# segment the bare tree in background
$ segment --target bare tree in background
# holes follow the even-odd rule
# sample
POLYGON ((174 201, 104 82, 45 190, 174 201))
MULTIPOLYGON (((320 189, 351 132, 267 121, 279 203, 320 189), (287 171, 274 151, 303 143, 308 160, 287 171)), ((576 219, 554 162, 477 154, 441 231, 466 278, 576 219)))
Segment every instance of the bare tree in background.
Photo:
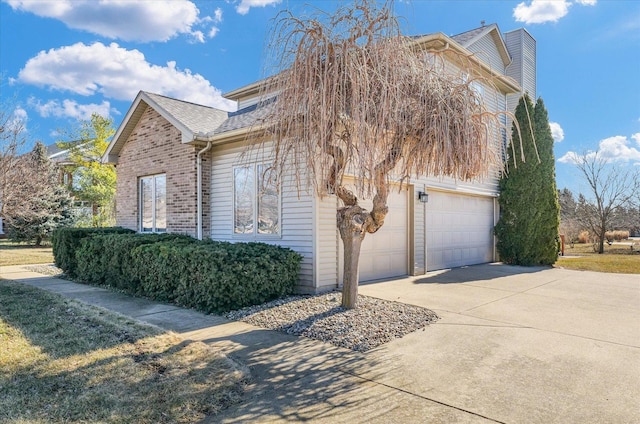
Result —
POLYGON ((24 121, 17 117, 9 102, 0 108, 0 215, 3 219, 3 225, 8 231, 9 237, 17 241, 33 241, 38 246, 47 239, 55 228, 71 224, 73 220, 72 200, 65 189, 58 185, 57 171, 47 156, 46 149, 42 143, 37 143, 31 152, 22 153, 26 140, 24 121))
POLYGON ((14 114, 15 109, 10 101, 1 105, 0 110, 0 217, 6 217, 5 213, 11 205, 16 204, 22 194, 17 188, 21 185, 21 181, 23 178, 21 171, 20 153, 26 142, 24 121, 14 114))
POLYGON ((277 94, 275 101, 263 103, 265 119, 261 121, 261 132, 253 131, 254 142, 265 141, 272 142, 275 150, 274 168, 280 176, 287 171, 295 174, 299 191, 311 188, 320 197, 335 193, 344 205, 337 210, 337 224, 344 247, 344 283, 342 305, 347 308, 356 307, 360 248, 366 234, 375 232, 383 226, 388 210, 387 202, 392 181, 405 182, 416 175, 449 176, 463 180, 486 176, 491 165, 501 166, 501 147, 495 144, 502 126, 497 114, 489 113, 471 83, 481 77, 470 68, 464 70, 470 78, 446 74, 435 64, 442 61, 437 55, 454 54, 449 50, 429 53, 418 51, 411 39, 401 36, 391 0, 380 7, 372 0, 357 0, 342 7, 332 14, 319 13, 303 20, 286 11, 279 16, 268 48, 275 60, 274 76, 266 80, 263 99, 277 94), (372 211, 365 210, 359 204, 359 198, 373 198, 372 211), (347 188, 345 176, 354 177, 354 189, 347 188))
POLYGON ((579 234, 582 229, 580 223, 577 218, 577 203, 572 193, 567 187, 561 190, 558 190, 558 194, 560 209, 560 228, 559 226, 560 233, 566 237, 566 240, 573 249, 575 243, 578 239, 579 234))
POLYGON ((583 227, 587 229, 596 236, 597 248, 598 253, 604 253, 605 234, 607 230, 622 229, 613 227, 626 226, 633 223, 619 222, 618 218, 623 215, 622 211, 627 208, 633 208, 638 199, 638 192, 640 192, 640 170, 635 167, 623 167, 612 164, 599 152, 592 152, 574 156, 573 160, 589 189, 589 193, 585 195, 580 195, 577 206, 577 218, 583 227))

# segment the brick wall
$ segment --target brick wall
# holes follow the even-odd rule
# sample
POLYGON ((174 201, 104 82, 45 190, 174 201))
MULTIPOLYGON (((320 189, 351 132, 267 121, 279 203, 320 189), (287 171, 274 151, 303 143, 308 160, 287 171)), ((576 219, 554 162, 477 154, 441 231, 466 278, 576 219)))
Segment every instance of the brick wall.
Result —
MULTIPOLYGON (((156 174, 166 174, 167 196, 167 232, 184 233, 195 236, 197 225, 197 188, 196 159, 197 151, 194 146, 182 144, 180 131, 150 107, 148 106, 120 152, 117 169, 116 214, 117 225, 138 230, 138 216, 139 177, 156 174)), ((208 201, 210 174, 210 161, 207 156, 203 162, 203 172, 205 192, 203 210, 205 214, 204 220, 205 226, 203 234, 208 237, 209 210, 208 201)))

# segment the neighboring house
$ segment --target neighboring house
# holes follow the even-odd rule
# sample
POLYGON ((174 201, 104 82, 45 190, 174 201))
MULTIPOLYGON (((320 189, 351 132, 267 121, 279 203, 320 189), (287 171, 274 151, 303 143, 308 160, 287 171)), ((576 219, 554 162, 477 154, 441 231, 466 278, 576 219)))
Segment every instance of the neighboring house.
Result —
POLYGON ((46 146, 48 158, 54 163, 58 171, 59 179, 59 183, 71 189, 73 182, 73 172, 77 166, 75 163, 70 160, 70 150, 60 148, 57 143, 53 143, 46 146))
MULTIPOLYGON (((72 191, 74 187, 74 173, 77 169, 78 165, 70 159, 71 151, 72 150, 60 148, 57 143, 53 143, 46 146, 48 158, 55 164, 58 174, 58 183, 66 188, 70 191, 72 191)), ((92 213, 92 205, 89 203, 84 201, 74 200, 74 212, 77 217, 91 217, 92 213)))
MULTIPOLYGON (((300 285, 300 291, 314 292, 333 288, 341 282, 342 246, 336 227, 337 197, 331 196, 321 199, 310 193, 298 193, 291 178, 286 178, 279 192, 264 182, 264 162, 257 159, 257 154, 244 156, 246 135, 262 111, 255 106, 259 99, 259 82, 228 93, 224 96, 237 102, 239 111, 231 113, 146 92, 138 94, 105 153, 105 160, 117 166, 116 218, 118 225, 144 232, 176 232, 217 240, 238 241, 258 241, 286 246, 304 255, 300 285)), ((366 236, 362 246, 360 265, 360 281, 409 275, 420 275, 427 271, 488 262, 495 260, 493 228, 498 216, 497 174, 485 181, 466 182, 445 178, 423 178, 411 180, 401 191, 395 190, 389 195, 389 213, 382 228, 375 234, 366 236)), ((503 34, 493 24, 450 37, 440 33, 414 37, 415 43, 425 49, 441 49, 446 47, 463 54, 484 75, 493 77, 494 84, 478 84, 477 88, 493 111, 513 110, 519 97, 526 91, 535 99, 535 41, 524 28, 503 34)), ((450 55, 453 66, 459 55, 450 55)))

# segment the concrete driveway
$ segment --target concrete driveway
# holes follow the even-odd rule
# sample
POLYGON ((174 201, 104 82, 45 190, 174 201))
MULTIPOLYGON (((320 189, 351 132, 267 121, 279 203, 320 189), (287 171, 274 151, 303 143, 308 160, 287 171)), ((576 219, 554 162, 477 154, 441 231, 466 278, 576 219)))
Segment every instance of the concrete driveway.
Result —
POLYGON ((526 268, 488 264, 427 274, 426 276, 362 285, 361 294, 423 306, 436 311, 442 319, 437 324, 399 339, 369 354, 378 363, 393 363, 395 371, 376 376, 376 381, 469 413, 465 418, 510 423, 640 423, 640 275, 607 274, 544 268, 526 268))
POLYGON ((436 311, 442 319, 435 324, 362 354, 301 337, 296 337, 205 314, 47 276, 16 267, 0 267, 0 276, 114 311, 176 332, 186 339, 203 341, 246 366, 251 376, 243 402, 208 420, 213 423, 282 422, 345 423, 640 423, 640 275, 618 275, 544 268, 524 268, 488 264, 429 274, 425 276, 361 285, 361 294, 424 306, 436 311))

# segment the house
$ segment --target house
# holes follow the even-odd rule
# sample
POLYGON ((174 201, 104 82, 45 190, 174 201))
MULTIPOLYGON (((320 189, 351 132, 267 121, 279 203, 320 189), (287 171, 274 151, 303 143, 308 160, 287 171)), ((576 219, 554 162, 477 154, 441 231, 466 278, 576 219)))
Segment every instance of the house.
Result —
MULTIPOLYGON (((331 196, 321 198, 294 190, 295 181, 285 179, 280 191, 264 183, 264 163, 255 158, 248 160, 244 155, 246 134, 262 112, 258 107, 260 82, 224 94, 228 98, 237 102, 238 111, 230 113, 204 106, 145 92, 138 94, 107 149, 104 160, 117 164, 116 224, 142 232, 173 232, 226 241, 258 241, 290 247, 304 256, 301 273, 300 292, 315 292, 334 288, 341 282, 342 246, 336 227, 337 197, 331 196)), ((421 178, 412 180, 400 191, 395 189, 389 196, 389 212, 384 225, 376 234, 365 237, 361 250, 360 281, 423 274, 427 271, 494 261, 495 257, 493 228, 498 216, 496 175, 483 181, 467 182, 444 178, 421 178)), ((448 48, 460 54, 447 56, 454 68, 462 56, 481 73, 493 79, 493 84, 478 83, 477 88, 492 111, 514 110, 519 98, 525 91, 535 98, 535 41, 526 30, 520 29, 502 34, 497 25, 493 24, 450 37, 440 33, 414 37, 416 45, 427 50, 448 48)), ((496 142, 505 143, 506 136, 496 142)))
POLYGON ((77 165, 70 159, 70 150, 59 147, 57 143, 53 143, 46 146, 47 154, 50 161, 55 164, 58 171, 58 179, 60 184, 68 188, 71 188, 73 181, 73 171, 77 165))

